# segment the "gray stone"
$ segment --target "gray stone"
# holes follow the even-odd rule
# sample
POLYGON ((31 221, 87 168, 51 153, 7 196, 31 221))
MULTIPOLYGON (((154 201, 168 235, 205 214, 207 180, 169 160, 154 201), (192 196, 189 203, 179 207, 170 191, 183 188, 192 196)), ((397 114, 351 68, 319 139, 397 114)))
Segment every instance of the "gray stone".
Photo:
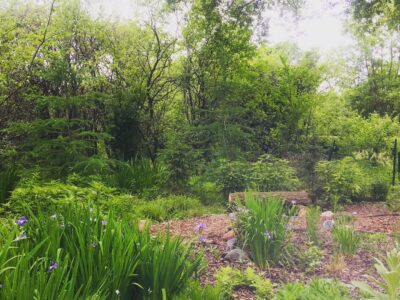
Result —
POLYGON ((226 243, 226 251, 230 251, 230 250, 234 249, 234 247, 236 243, 236 238, 231 238, 233 239, 229 239, 226 243))
POLYGON ((225 256, 225 259, 232 262, 245 262, 249 261, 249 258, 246 252, 241 249, 237 248, 234 249, 229 251, 228 251, 225 256))

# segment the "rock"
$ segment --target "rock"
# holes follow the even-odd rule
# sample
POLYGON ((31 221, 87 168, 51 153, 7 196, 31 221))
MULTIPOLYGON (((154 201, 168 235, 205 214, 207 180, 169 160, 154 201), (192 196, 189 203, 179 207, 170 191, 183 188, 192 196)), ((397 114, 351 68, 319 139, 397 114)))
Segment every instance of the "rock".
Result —
POLYGON ((333 221, 335 220, 330 219, 326 220, 323 222, 322 227, 326 230, 332 230, 334 226, 335 222, 333 221))
POLYGON ((230 250, 234 249, 234 247, 236 243, 236 238, 231 238, 233 239, 229 239, 226 244, 226 251, 230 251, 230 250))
POLYGON ((222 239, 226 241, 230 240, 231 239, 235 238, 235 232, 232 230, 231 230, 227 232, 223 235, 222 239))
POLYGON ((231 262, 245 262, 249 261, 249 257, 248 257, 247 253, 242 250, 238 248, 235 248, 235 249, 228 251, 225 256, 225 259, 231 262))
POLYGON ((326 211, 322 213, 321 214, 321 218, 326 219, 332 219, 334 215, 335 214, 331 211, 326 211))

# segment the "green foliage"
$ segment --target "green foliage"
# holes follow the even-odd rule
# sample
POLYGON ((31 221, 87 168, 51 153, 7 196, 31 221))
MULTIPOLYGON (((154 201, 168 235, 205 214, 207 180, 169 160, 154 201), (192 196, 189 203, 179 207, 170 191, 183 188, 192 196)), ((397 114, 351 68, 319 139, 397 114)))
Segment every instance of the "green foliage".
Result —
POLYGON ((165 183, 167 174, 165 168, 160 165, 155 165, 148 159, 143 159, 141 160, 131 160, 127 162, 117 162, 115 168, 110 176, 110 182, 116 187, 124 191, 134 193, 146 198, 148 197, 152 198, 158 194, 161 188, 165 183))
POLYGON ((306 212, 306 230, 309 241, 310 241, 316 245, 320 244, 319 243, 318 235, 318 231, 320 220, 320 213, 321 215, 320 207, 316 206, 308 206, 306 212))
POLYGON ((354 231, 351 226, 347 225, 338 225, 334 227, 332 233, 332 237, 336 245, 337 250, 342 254, 346 256, 351 256, 355 254, 359 248, 361 242, 361 238, 360 234, 354 231))
POLYGON ((200 176, 191 176, 188 183, 191 191, 195 196, 199 197, 203 204, 221 204, 225 202, 220 187, 214 182, 209 181, 205 178, 200 176))
POLYGON ((380 287, 384 291, 382 292, 377 290, 369 286, 367 283, 355 281, 352 282, 355 287, 359 288, 363 295, 364 295, 369 299, 381 299, 394 300, 400 298, 400 251, 396 248, 387 253, 385 259, 382 261, 375 258, 375 268, 380 277, 380 280, 374 277, 369 278, 380 287))
POLYGON ((198 271, 202 262, 202 257, 201 252, 197 258, 191 261, 191 249, 190 245, 183 246, 183 241, 179 238, 173 238, 168 235, 164 239, 159 238, 150 241, 148 248, 143 250, 140 254, 140 259, 136 270, 137 276, 136 280, 141 288, 137 290, 139 299, 152 299, 156 300, 161 299, 164 293, 168 296, 177 295, 183 290, 194 273, 198 271))
POLYGON ((188 300, 186 299, 195 300, 202 300, 206 299, 213 300, 217 300, 222 298, 222 294, 219 286, 215 286, 207 285, 202 286, 196 281, 191 281, 188 286, 186 290, 180 295, 173 298, 173 300, 188 300))
POLYGON ((284 202, 280 199, 271 198, 265 199, 254 198, 251 194, 247 194, 245 198, 245 206, 248 211, 243 211, 238 214, 238 221, 236 224, 236 229, 238 241, 241 246, 249 249, 253 260, 259 267, 266 267, 270 263, 277 263, 282 254, 287 241, 287 227, 289 216, 293 214, 293 209, 285 207, 284 202))
POLYGON ((400 186, 396 185, 397 186, 392 186, 389 191, 388 196, 386 202, 387 207, 391 210, 396 212, 400 210, 400 186))
POLYGON ((142 295, 146 299, 159 299, 164 290, 170 298, 182 292, 193 274, 199 269, 201 257, 193 260, 189 257, 190 245, 184 245, 180 239, 160 236, 152 238, 147 228, 140 230, 137 225, 130 224, 126 219, 117 219, 111 212, 103 216, 95 206, 91 207, 80 204, 64 206, 62 210, 55 211, 53 215, 30 212, 27 216, 27 221, 15 226, 4 239, 0 241, 0 281, 2 285, 0 297, 7 299, 33 299, 37 297, 44 299, 80 299, 84 298, 109 299, 130 299, 136 295, 142 295), (156 296, 147 295, 150 288, 156 296))
POLYGON ((147 218, 158 221, 162 221, 174 218, 183 218, 196 216, 207 213, 217 212, 221 212, 221 209, 217 207, 204 207, 198 199, 185 196, 175 196, 171 195, 171 196, 160 198, 150 201, 143 201, 137 202, 133 208, 137 216, 147 218))
POLYGON ((235 288, 243 286, 249 287, 255 291, 256 299, 269 299, 272 295, 272 285, 268 279, 263 279, 260 275, 256 274, 253 269, 249 268, 243 271, 229 267, 223 267, 216 273, 216 285, 221 292, 222 299, 232 299, 232 292, 235 288))
POLYGON ((318 180, 315 190, 317 197, 325 203, 334 203, 332 202, 344 203, 354 201, 365 201, 369 200, 376 201, 381 201, 386 197, 390 179, 390 168, 387 164, 381 163, 375 163, 370 160, 361 159, 350 157, 346 157, 342 159, 334 161, 320 161, 316 168, 318 180))
POLYGON ((1 172, 0 173, 0 203, 3 203, 7 201, 15 187, 16 187, 19 177, 18 178, 17 172, 15 168, 10 168, 5 171, 1 172))
POLYGON ((295 190, 299 187, 300 183, 296 176, 293 168, 289 166, 288 161, 276 158, 270 155, 263 155, 254 163, 235 161, 220 160, 216 166, 212 164, 209 168, 213 168, 207 172, 206 176, 214 180, 221 189, 226 198, 229 193, 248 190, 269 191, 278 191, 282 190, 289 191, 295 190))
POLYGON ((34 211, 48 211, 55 207, 59 207, 66 204, 83 203, 94 203, 105 208, 113 207, 116 213, 120 214, 123 212, 131 211, 135 200, 133 196, 119 193, 116 189, 106 186, 100 182, 95 181, 90 183, 86 186, 78 186, 71 184, 53 181, 48 183, 38 184, 28 184, 15 189, 10 197, 10 201, 6 204, 9 209, 16 212, 22 211, 27 204, 34 211))
POLYGON ((284 285, 277 291, 275 299, 278 300, 348 300, 352 299, 349 294, 348 290, 345 285, 339 282, 327 279, 313 278, 309 283, 305 285, 298 283, 289 283, 284 285))
POLYGON ((308 245, 307 249, 303 251, 300 251, 299 259, 300 261, 300 265, 306 272, 310 273, 314 273, 322 264, 322 260, 324 253, 319 247, 312 244, 308 245))

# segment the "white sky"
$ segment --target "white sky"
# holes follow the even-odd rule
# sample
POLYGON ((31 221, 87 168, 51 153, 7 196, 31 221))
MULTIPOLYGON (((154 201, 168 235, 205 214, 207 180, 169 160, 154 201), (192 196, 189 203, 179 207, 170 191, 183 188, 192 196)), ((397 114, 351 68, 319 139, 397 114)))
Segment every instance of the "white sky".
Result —
MULTIPOLYGON (((268 11, 263 15, 270 20, 269 33, 266 41, 272 44, 287 41, 295 42, 302 50, 316 49, 322 54, 326 54, 334 50, 338 50, 351 45, 353 41, 350 35, 345 33, 345 0, 305 0, 305 4, 302 7, 300 17, 297 21, 290 13, 282 13, 277 11, 268 11)), ((148 1, 140 0, 99 0, 92 2, 94 0, 86 0, 96 4, 92 6, 92 10, 97 10, 101 7, 104 16, 115 17, 122 19, 129 19, 131 18, 142 19, 145 14, 141 4, 148 1)), ((175 29, 171 26, 170 31, 175 29)))

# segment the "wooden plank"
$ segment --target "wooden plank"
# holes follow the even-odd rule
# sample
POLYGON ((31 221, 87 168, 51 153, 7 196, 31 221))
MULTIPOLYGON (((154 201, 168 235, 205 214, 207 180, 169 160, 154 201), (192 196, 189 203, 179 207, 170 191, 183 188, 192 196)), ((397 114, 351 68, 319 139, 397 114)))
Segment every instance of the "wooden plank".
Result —
MULTIPOLYGON (((280 198, 287 202, 290 202, 295 201, 296 204, 303 205, 309 205, 311 202, 307 192, 303 191, 290 192, 282 191, 278 191, 274 192, 253 192, 253 196, 256 197, 260 198, 265 199, 269 197, 275 197, 280 198)), ((238 198, 243 204, 244 202, 246 192, 238 192, 234 193, 230 193, 229 196, 229 202, 235 202, 238 198)))

